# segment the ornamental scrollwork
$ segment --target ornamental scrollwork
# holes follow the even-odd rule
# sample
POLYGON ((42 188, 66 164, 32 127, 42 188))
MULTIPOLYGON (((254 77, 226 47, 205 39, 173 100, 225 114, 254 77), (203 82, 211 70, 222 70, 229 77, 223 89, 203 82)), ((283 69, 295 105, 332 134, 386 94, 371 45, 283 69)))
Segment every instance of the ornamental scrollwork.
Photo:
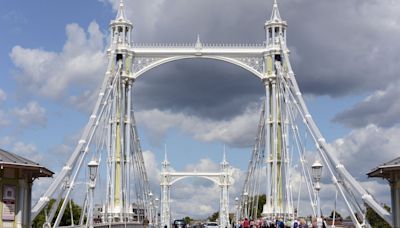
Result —
POLYGON ((135 73, 156 62, 162 59, 163 58, 153 57, 135 57, 133 61, 133 72, 135 72, 135 73))

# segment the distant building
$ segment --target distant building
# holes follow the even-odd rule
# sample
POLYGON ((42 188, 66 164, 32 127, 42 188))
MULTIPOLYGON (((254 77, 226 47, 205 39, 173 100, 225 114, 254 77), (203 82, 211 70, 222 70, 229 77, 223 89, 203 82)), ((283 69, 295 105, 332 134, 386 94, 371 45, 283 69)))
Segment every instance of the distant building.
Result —
POLYGON ((51 177, 54 173, 43 166, 30 160, 4 150, 0 149, 0 211, 1 215, 0 222, 0 227, 5 228, 26 228, 31 227, 30 221, 31 219, 30 215, 31 207, 31 196, 32 184, 35 179, 41 177, 51 177))

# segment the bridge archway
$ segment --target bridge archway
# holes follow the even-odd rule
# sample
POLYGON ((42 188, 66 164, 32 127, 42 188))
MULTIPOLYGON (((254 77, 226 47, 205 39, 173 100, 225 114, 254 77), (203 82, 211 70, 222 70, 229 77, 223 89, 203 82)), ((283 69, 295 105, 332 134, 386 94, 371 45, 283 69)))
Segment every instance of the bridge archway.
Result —
POLYGON ((232 170, 224 155, 224 158, 220 165, 220 172, 172 172, 170 169, 170 164, 166 157, 162 164, 161 181, 161 226, 167 228, 171 227, 171 217, 170 200, 170 196, 171 186, 180 181, 189 178, 196 177, 203 178, 209 180, 220 187, 220 198, 219 221, 219 227, 224 228, 229 227, 229 186, 234 183, 232 176, 232 170))
MULTIPOLYGON (((249 72, 261 80, 263 77, 263 73, 261 72, 263 65, 262 59, 255 59, 247 58, 247 62, 236 59, 231 57, 221 56, 182 56, 178 55, 164 58, 147 58, 136 60, 136 63, 133 67, 133 72, 134 70, 133 77, 136 79, 142 77, 142 75, 154 68, 161 66, 165 64, 181 60, 188 59, 206 59, 218 61, 235 65, 249 72)), ((246 58, 241 58, 242 60, 246 58)))

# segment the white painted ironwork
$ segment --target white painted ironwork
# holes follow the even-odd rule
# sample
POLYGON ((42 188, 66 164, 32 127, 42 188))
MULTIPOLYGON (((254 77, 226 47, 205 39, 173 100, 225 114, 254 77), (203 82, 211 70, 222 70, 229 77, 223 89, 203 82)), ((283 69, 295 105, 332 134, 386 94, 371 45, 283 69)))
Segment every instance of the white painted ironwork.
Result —
MULTIPOLYGON (((262 215, 267 218, 283 217, 287 219, 296 217, 291 184, 293 157, 292 148, 296 149, 300 163, 302 177, 305 181, 311 205, 315 204, 316 200, 311 185, 311 178, 305 157, 306 148, 301 131, 306 132, 315 145, 320 158, 344 202, 356 227, 368 226, 365 216, 364 202, 391 224, 391 216, 349 173, 341 163, 336 159, 309 113, 298 86, 290 63, 288 49, 286 45, 287 23, 281 18, 276 0, 274 2, 271 17, 265 24, 265 43, 255 45, 211 44, 203 43, 198 35, 196 43, 186 44, 137 44, 131 41, 133 26, 126 18, 124 10, 124 2, 120 0, 120 6, 115 20, 110 22, 110 46, 107 52, 109 61, 107 69, 96 104, 80 139, 70 157, 51 185, 32 209, 32 220, 48 204, 51 198, 55 198, 55 205, 61 204, 60 212, 56 214, 57 206, 53 206, 47 213, 47 226, 51 226, 51 221, 55 218, 54 227, 58 226, 63 213, 82 174, 82 165, 89 155, 100 162, 101 154, 105 154, 107 179, 103 222, 114 223, 136 221, 148 217, 150 224, 154 224, 154 201, 151 197, 146 171, 133 113, 132 96, 133 84, 135 80, 151 69, 166 63, 183 59, 196 58, 205 58, 227 62, 243 68, 260 78, 265 87, 265 99, 258 129, 258 133, 239 205, 242 217, 256 217, 260 213, 257 208, 260 194, 265 191, 266 199, 262 215), (266 189, 261 190, 261 182, 266 184, 266 189), (137 214, 132 213, 135 206, 137 214)), ((161 209, 162 225, 169 225, 169 212, 170 185, 189 175, 200 176, 207 178, 221 186, 221 226, 227 226, 229 174, 222 172, 216 176, 206 173, 172 173, 168 171, 169 164, 166 159, 163 164, 161 209)), ((89 196, 90 189, 88 184, 84 202, 82 215, 87 215, 93 203, 93 196, 89 196)), ((80 224, 84 225, 84 219, 80 218, 80 224)), ((229 165, 222 163, 222 168, 229 165)), ((312 205, 314 215, 317 213, 312 205)))
MULTIPOLYGON (((76 187, 77 180, 83 178, 82 165, 89 155, 95 160, 100 162, 102 155, 106 157, 106 163, 102 166, 106 168, 106 193, 101 196, 105 201, 104 209, 102 217, 103 223, 140 222, 149 215, 154 214, 149 203, 151 201, 149 185, 138 135, 133 114, 132 95, 132 90, 134 79, 132 75, 132 64, 133 56, 128 50, 130 49, 132 25, 125 17, 124 2, 120 0, 120 5, 116 19, 110 22, 111 42, 108 52, 109 61, 106 74, 94 109, 84 130, 82 137, 66 164, 48 189, 32 209, 32 219, 48 204, 51 198, 57 199, 47 216, 45 227, 58 227, 67 205, 76 187), (143 212, 143 216, 133 214, 133 203, 138 210, 143 212), (57 206, 61 203, 60 209, 57 215, 57 206), (55 224, 51 223, 55 217, 55 224)), ((90 181, 86 180, 88 190, 83 205, 83 210, 79 225, 93 226, 93 219, 87 219, 85 224, 83 217, 92 218, 95 188, 97 179, 92 176, 99 174, 91 172, 90 181)))
POLYGON ((177 182, 186 178, 193 177, 198 177, 207 179, 211 181, 215 184, 219 186, 220 190, 220 198, 219 221, 219 227, 224 228, 230 227, 229 220, 229 186, 233 184, 234 180, 232 176, 232 170, 227 161, 224 152, 224 157, 222 162, 220 164, 220 172, 179 172, 171 171, 170 164, 168 160, 166 154, 163 163, 162 161, 161 182, 160 184, 161 188, 161 226, 169 228, 171 227, 171 221, 170 198, 171 186, 177 182))

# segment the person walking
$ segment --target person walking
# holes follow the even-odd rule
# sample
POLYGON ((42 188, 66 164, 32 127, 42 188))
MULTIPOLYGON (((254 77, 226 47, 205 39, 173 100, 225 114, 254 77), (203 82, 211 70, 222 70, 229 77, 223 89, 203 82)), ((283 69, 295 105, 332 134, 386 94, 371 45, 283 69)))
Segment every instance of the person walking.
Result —
POLYGON ((243 228, 250 228, 250 224, 248 219, 246 217, 243 222, 243 228))

